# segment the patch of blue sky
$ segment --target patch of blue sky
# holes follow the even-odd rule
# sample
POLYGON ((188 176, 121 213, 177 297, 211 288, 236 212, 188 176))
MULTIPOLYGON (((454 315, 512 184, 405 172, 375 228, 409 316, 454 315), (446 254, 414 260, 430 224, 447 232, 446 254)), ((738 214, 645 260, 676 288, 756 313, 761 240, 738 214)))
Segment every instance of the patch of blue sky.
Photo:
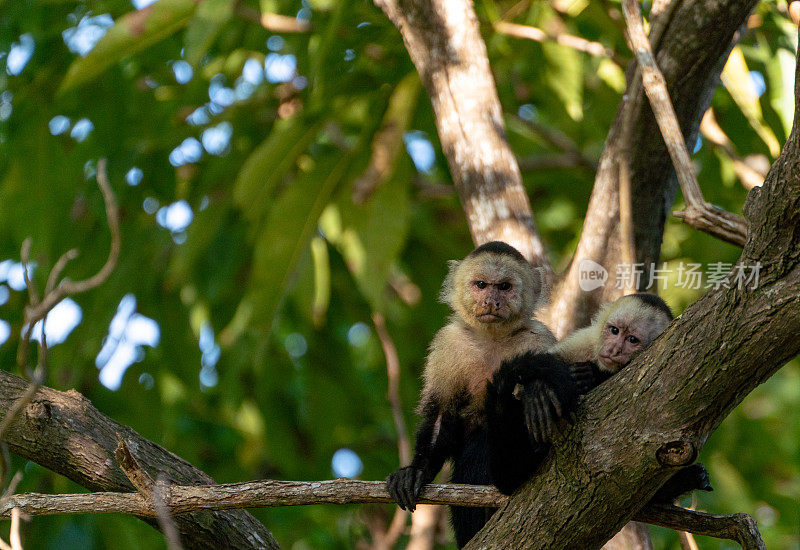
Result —
POLYGON ((144 356, 143 346, 156 347, 160 341, 160 328, 154 320, 136 312, 136 300, 134 294, 128 294, 122 298, 116 313, 109 326, 109 333, 96 359, 96 366, 100 369, 99 378, 102 384, 112 390, 118 389, 121 385, 125 371, 134 363, 142 360, 144 356))
POLYGON ((55 136, 60 135, 66 132, 70 128, 71 122, 69 118, 63 115, 56 115, 49 121, 48 126, 50 133, 55 136))
POLYGON ((229 151, 233 128, 230 122, 224 121, 216 126, 210 127, 203 131, 201 138, 203 146, 208 153, 213 155, 220 156, 225 154, 229 151))
POLYGON ((180 60, 173 63, 171 67, 176 81, 180 84, 185 84, 189 82, 193 77, 193 70, 190 64, 184 60, 180 60))
POLYGON ((421 131, 409 131, 404 134, 404 141, 408 152, 415 166, 420 172, 429 173, 433 168, 435 161, 435 150, 426 133, 421 131))
POLYGON ((76 122, 71 131, 70 136, 78 142, 83 142, 89 135, 94 129, 93 123, 87 118, 82 118, 76 122))
POLYGON ((160 226, 165 228, 174 233, 179 233, 187 229, 193 220, 193 212, 187 201, 183 200, 179 200, 167 206, 160 208, 156 214, 156 221, 160 226))
POLYGON ((348 448, 340 448, 333 454, 332 461, 332 469, 335 477, 354 478, 358 476, 363 470, 363 463, 358 454, 348 448))
MULTIPOLYGON (((54 307, 49 313, 44 323, 44 333, 48 347, 50 347, 64 342, 71 332, 79 325, 82 320, 82 310, 79 305, 70 298, 65 298, 54 307)), ((41 343, 42 335, 42 326, 43 322, 40 321, 35 324, 31 333, 31 339, 41 343)), ((27 330, 24 327, 23 333, 27 330)))
POLYGON ((143 178, 143 171, 139 168, 134 166, 126 173, 125 178, 126 183, 131 186, 138 186, 141 182, 143 178))
POLYGON ((81 18, 75 26, 68 28, 62 32, 62 38, 70 51, 84 57, 95 47, 97 43, 105 34, 109 28, 113 26, 114 22, 110 14, 103 14, 96 16, 87 15, 81 18))
POLYGON ((177 167, 185 164, 197 162, 201 159, 203 152, 200 142, 195 137, 190 137, 185 139, 182 143, 171 152, 169 156, 169 161, 173 166, 177 167))
POLYGON ((272 83, 290 82, 295 77, 297 66, 297 60, 295 56, 291 54, 283 55, 275 53, 269 53, 265 59, 264 66, 267 80, 272 83))
POLYGON ((20 36, 19 41, 12 44, 8 53, 6 61, 6 70, 9 75, 15 76, 20 74, 32 57, 35 50, 35 41, 32 34, 26 33, 20 36))

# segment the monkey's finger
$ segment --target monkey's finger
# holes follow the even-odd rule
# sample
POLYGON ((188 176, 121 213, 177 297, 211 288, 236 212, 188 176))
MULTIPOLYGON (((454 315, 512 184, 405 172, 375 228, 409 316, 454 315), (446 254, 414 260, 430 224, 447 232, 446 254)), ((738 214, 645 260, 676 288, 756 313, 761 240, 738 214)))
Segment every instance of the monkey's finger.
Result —
POLYGON ((553 432, 554 422, 551 415, 549 405, 546 401, 546 394, 543 390, 537 397, 537 406, 540 412, 540 416, 542 420, 542 431, 546 437, 546 441, 552 441, 553 437, 553 432))
POLYGON ((538 413, 535 405, 533 396, 528 395, 524 402, 525 421, 529 436, 535 444, 541 443, 539 432, 539 427, 540 423, 538 417, 538 413))
POLYGON ((556 414, 557 418, 561 418, 563 415, 563 411, 560 400, 552 388, 546 386, 545 390, 545 394, 549 399, 556 414))
POLYGON ((402 472, 395 472, 387 478, 387 488, 389 493, 392 498, 401 508, 401 509, 405 509, 405 504, 402 497, 400 490, 400 486, 399 481, 402 476, 402 472))
POLYGON ((536 428, 538 436, 538 440, 541 444, 550 440, 547 432, 547 423, 548 421, 544 407, 542 407, 541 398, 540 400, 541 394, 539 393, 531 397, 531 399, 535 413, 536 423, 536 428))
POLYGON ((415 502, 413 496, 414 470, 410 468, 404 472, 405 474, 402 487, 402 499, 405 510, 413 511, 415 502))

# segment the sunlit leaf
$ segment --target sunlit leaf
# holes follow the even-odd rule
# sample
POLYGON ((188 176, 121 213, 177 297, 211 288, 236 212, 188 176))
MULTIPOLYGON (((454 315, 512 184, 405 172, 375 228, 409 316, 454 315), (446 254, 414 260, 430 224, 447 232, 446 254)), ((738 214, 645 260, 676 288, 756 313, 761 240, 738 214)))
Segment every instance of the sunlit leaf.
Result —
POLYGON ((748 68, 744 55, 739 47, 734 47, 722 73, 722 80, 727 89, 755 131, 768 147, 771 155, 776 158, 780 152, 780 145, 772 129, 765 123, 759 101, 759 97, 748 68))
POLYGON ((561 101, 568 115, 575 121, 580 121, 583 117, 583 79, 582 54, 574 49, 554 43, 547 42, 541 45, 547 61, 547 68, 545 78, 548 87, 561 101))
POLYGON ((173 34, 188 24, 198 5, 195 0, 161 0, 141 10, 128 13, 117 20, 86 57, 76 59, 69 68, 59 90, 62 93, 81 86, 96 78, 115 63, 144 49, 173 34))

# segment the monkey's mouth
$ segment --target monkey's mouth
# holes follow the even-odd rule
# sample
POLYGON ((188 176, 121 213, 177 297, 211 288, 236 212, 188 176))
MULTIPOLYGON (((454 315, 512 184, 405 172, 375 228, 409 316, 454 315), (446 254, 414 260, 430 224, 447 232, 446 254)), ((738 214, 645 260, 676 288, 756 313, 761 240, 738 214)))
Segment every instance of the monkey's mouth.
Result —
POLYGON ((601 363, 609 369, 615 371, 620 369, 625 363, 621 361, 618 361, 608 356, 603 355, 599 355, 598 359, 599 359, 601 363))
POLYGON ((501 315, 494 313, 488 312, 486 313, 481 313, 476 315, 476 317, 480 322, 487 323, 494 323, 504 321, 505 317, 501 315))

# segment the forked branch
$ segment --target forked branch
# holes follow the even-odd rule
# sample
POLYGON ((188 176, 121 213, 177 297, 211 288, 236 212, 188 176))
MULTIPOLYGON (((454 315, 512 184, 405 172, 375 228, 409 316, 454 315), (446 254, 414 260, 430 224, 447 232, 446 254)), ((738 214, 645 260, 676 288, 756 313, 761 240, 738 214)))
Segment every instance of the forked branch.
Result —
POLYGON ((641 12, 637 0, 622 0, 622 6, 627 25, 629 42, 641 69, 643 85, 673 163, 686 204, 685 210, 672 213, 691 226, 738 246, 744 246, 747 232, 747 222, 743 217, 726 211, 705 201, 699 186, 667 88, 665 79, 657 65, 648 39, 643 28, 641 12))

